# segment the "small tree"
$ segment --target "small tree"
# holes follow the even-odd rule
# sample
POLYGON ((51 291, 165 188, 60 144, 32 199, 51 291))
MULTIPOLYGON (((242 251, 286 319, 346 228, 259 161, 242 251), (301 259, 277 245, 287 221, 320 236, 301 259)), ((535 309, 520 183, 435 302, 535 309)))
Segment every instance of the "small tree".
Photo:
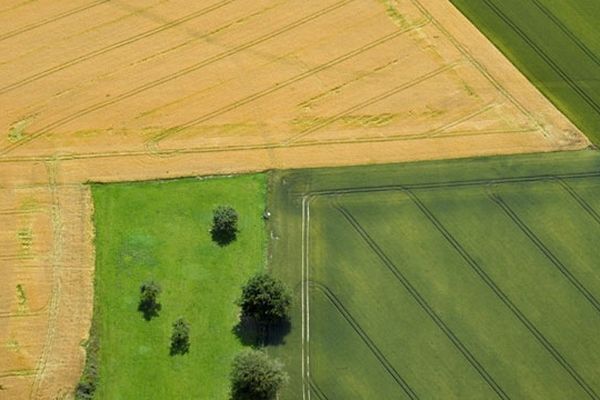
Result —
POLYGON ((287 381, 288 377, 283 368, 283 364, 276 360, 272 360, 263 351, 247 350, 238 354, 233 362, 231 374, 231 396, 233 400, 271 400, 276 398, 278 392, 287 381))
POLYGON ((158 297, 161 292, 161 288, 157 283, 153 281, 149 281, 142 284, 140 288, 141 295, 140 300, 138 307, 138 311, 142 312, 146 321, 158 316, 162 304, 158 303, 158 297))
POLYGON ((173 324, 173 330, 171 338, 170 354, 173 355, 180 354, 184 354, 188 352, 190 347, 189 336, 189 330, 190 332, 189 324, 182 318, 178 318, 173 324))
POLYGON ((237 303, 241 308, 242 318, 248 318, 252 319, 256 322, 258 329, 262 328, 267 332, 269 325, 279 323, 288 320, 289 309, 291 304, 291 296, 286 286, 280 281, 265 273, 259 273, 251 278, 242 289, 242 294, 237 303))
POLYGON ((230 206, 218 206, 213 212, 213 221, 211 231, 212 239, 217 243, 222 246, 226 245, 235 240, 238 232, 237 221, 238 223, 238 213, 230 206))

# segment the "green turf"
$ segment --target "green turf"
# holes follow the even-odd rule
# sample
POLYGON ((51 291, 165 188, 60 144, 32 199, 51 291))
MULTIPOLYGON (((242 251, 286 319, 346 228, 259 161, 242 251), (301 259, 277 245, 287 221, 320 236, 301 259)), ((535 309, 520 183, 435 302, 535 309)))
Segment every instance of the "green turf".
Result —
POLYGON ((600 19, 600 0, 579 0, 575 1, 553 0, 451 0, 534 84, 588 136, 596 145, 600 145, 600 52, 600 37, 597 26, 600 19))
POLYGON ((227 399, 230 361, 243 346, 232 331, 237 321, 238 308, 233 304, 248 276, 264 268, 267 237, 262 217, 266 196, 266 175, 248 175, 233 178, 191 179, 159 182, 93 185, 96 233, 95 314, 100 344, 100 382, 96 399, 227 399), (220 247, 212 242, 208 231, 214 207, 223 204, 232 205, 240 215, 238 240, 225 247, 220 247), (161 315, 147 323, 137 311, 140 283, 151 278, 163 286, 161 315), (188 355, 169 356, 169 340, 172 322, 182 315, 191 324, 191 347, 188 355))
POLYGON ((270 207, 273 213, 273 271, 296 290, 292 329, 285 345, 270 349, 286 362, 292 378, 281 399, 302 399, 303 385, 311 391, 311 399, 571 399, 598 398, 600 387, 597 372, 600 368, 600 276, 596 255, 600 234, 600 152, 578 152, 380 166, 279 172, 275 175, 270 207), (305 322, 309 327, 309 340, 305 340, 305 374, 302 370, 302 248, 307 249, 309 314, 305 322), (306 242, 302 240, 302 198, 309 202, 304 214, 310 220, 306 242))

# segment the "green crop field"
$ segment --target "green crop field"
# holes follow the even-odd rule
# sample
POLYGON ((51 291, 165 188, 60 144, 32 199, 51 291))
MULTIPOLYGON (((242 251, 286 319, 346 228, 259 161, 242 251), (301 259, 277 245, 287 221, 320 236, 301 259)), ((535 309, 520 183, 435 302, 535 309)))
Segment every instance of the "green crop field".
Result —
POLYGON ((533 0, 529 1, 515 0, 451 0, 530 80, 596 144, 600 146, 600 36, 598 32, 598 24, 600 20, 600 0, 579 0, 575 1, 555 0, 533 0))
POLYGON ((274 240, 272 270, 296 291, 291 332, 283 346, 274 346, 268 350, 285 361, 292 379, 281 399, 559 399, 598 399, 600 395, 600 269, 597 252, 600 245, 600 152, 580 152, 378 166, 276 172, 270 202, 274 240))
POLYGON ((262 217, 266 195, 266 177, 262 175, 249 175, 232 178, 192 179, 158 182, 93 185, 95 212, 97 262, 95 280, 95 333, 99 339, 100 382, 95 399, 226 399, 229 388, 229 371, 232 358, 243 346, 232 330, 238 320, 238 309, 234 302, 247 278, 264 267, 267 237, 262 217), (240 215, 240 232, 238 240, 222 248, 212 242, 209 232, 213 207, 222 204, 232 205, 240 215), (160 315, 147 322, 137 310, 141 283, 152 278, 162 286, 160 315), (191 346, 188 354, 173 356, 168 355, 172 321, 182 316, 189 321, 191 346))

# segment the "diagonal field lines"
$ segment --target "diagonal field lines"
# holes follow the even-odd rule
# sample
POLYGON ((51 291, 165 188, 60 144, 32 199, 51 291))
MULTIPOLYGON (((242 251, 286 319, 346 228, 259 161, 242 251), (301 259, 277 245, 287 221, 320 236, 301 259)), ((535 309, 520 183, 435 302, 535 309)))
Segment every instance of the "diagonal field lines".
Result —
POLYGON ((315 281, 310 281, 308 286, 315 288, 325 295, 343 317, 350 325, 377 359, 383 367, 402 389, 411 400, 415 400, 419 398, 412 388, 410 386, 402 377, 394 367, 388 360, 383 353, 358 323, 342 302, 327 286, 315 281))
POLYGON ((336 209, 341 213, 363 240, 409 293, 421 308, 447 337, 452 343, 496 394, 500 399, 511 399, 470 351, 439 316, 400 270, 396 266, 348 210, 337 204, 336 209))
POLYGON ((281 35, 345 6, 355 0, 342 0, 284 26, 269 33, 241 44, 197 63, 182 69, 174 73, 166 75, 156 80, 149 82, 116 96, 111 99, 100 102, 85 108, 49 124, 18 142, 5 147, 4 149, 0 150, 0 155, 5 154, 15 148, 31 141, 38 137, 48 133, 54 129, 81 117, 139 94, 149 89, 157 87, 200 69, 252 47, 281 35))
POLYGON ((360 103, 348 108, 316 125, 308 128, 302 131, 298 134, 286 140, 283 144, 287 144, 295 142, 310 134, 338 121, 345 116, 351 113, 381 101, 387 98, 417 85, 456 67, 460 62, 454 62, 443 66, 433 71, 427 73, 382 93, 372 97, 360 103))
POLYGON ((497 6, 490 0, 483 0, 487 6, 519 36, 520 36, 527 45, 555 71, 557 75, 561 77, 567 85, 569 85, 574 92, 597 113, 600 114, 600 107, 592 97, 568 74, 537 44, 516 24, 497 6))
POLYGON ((600 399, 593 389, 581 376, 569 362, 523 313, 491 278, 485 271, 451 234, 417 196, 410 190, 404 191, 424 215, 473 270, 508 308, 539 342, 578 384, 588 395, 592 399, 596 400, 600 399))
POLYGON ((0 88, 0 95, 4 94, 51 75, 55 73, 114 50, 118 49, 136 42, 150 37, 156 34, 173 28, 223 7, 228 4, 236 0, 226 0, 211 5, 191 14, 185 16, 158 27, 149 30, 112 44, 90 52, 50 68, 8 85, 0 88))
POLYGON ((312 377, 309 383, 312 392, 314 393, 318 400, 329 400, 329 399, 319 386, 312 377))
MULTIPOLYGON (((427 22, 423 22, 402 30, 398 30, 377 39, 367 44, 334 59, 286 80, 277 83, 265 90, 257 92, 242 99, 196 118, 176 127, 170 129, 152 140, 159 141, 174 134, 194 125, 205 122, 218 116, 280 90, 300 81, 352 58, 398 37, 406 33, 424 26, 427 22)), ((445 70, 452 66, 449 66, 444 68, 445 70)))
POLYGON ((571 187, 565 179, 557 179, 557 181, 561 186, 580 206, 582 208, 593 218, 596 223, 600 224, 600 214, 576 191, 571 187))
POLYGON ((591 50, 575 35, 568 28, 558 17, 541 2, 538 0, 532 0, 536 7, 550 19, 558 28, 574 42, 576 46, 590 58, 596 65, 600 66, 600 58, 591 50))
POLYGON ((111 0, 97 0, 89 4, 87 4, 65 12, 63 12, 54 16, 22 27, 0 35, 0 42, 18 35, 60 20, 68 17, 91 9, 98 6, 109 2, 111 0))
POLYGON ((492 191, 492 192, 488 194, 490 199, 501 208, 506 215, 522 232, 546 257, 575 288, 580 294, 584 296, 589 303, 600 313, 600 303, 595 297, 577 278, 539 238, 504 200, 496 193, 492 191))

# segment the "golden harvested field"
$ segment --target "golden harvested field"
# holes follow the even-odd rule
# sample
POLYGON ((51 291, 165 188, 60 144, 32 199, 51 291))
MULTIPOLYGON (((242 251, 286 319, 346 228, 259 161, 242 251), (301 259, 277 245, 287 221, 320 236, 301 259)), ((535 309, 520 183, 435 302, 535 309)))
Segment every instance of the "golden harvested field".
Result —
POLYGON ((78 379, 84 357, 82 343, 87 335, 92 309, 93 252, 90 196, 84 182, 147 179, 280 168, 374 163, 583 148, 589 141, 536 90, 447 0, 220 0, 191 2, 180 0, 4 0, 0 6, 0 184, 0 398, 66 398, 78 379))

